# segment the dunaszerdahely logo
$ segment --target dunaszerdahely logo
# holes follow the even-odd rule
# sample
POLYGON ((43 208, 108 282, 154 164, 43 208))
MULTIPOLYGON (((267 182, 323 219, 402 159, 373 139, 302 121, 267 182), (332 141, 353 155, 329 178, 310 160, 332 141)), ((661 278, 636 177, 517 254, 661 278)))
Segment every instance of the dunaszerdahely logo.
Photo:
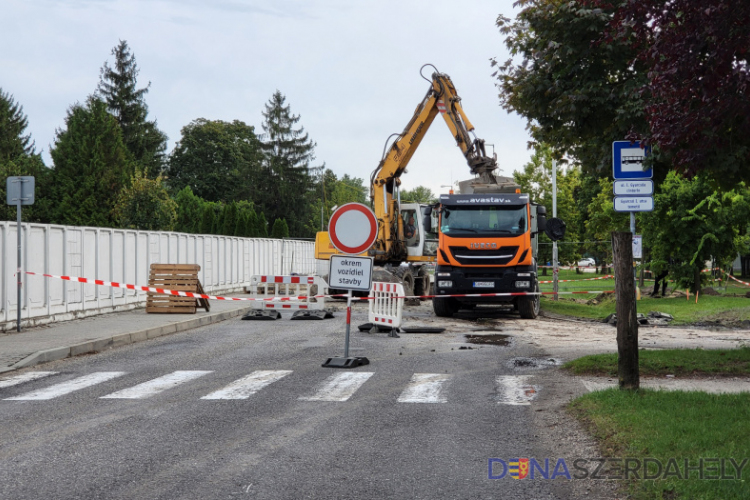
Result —
POLYGON ((610 480, 646 479, 650 480, 675 478, 680 480, 691 479, 720 480, 742 480, 742 473, 748 462, 748 458, 720 457, 682 458, 655 458, 651 457, 639 458, 604 458, 600 457, 586 458, 507 458, 488 458, 488 479, 503 479, 508 478, 516 480, 555 479, 562 478, 570 480, 579 479, 610 480))

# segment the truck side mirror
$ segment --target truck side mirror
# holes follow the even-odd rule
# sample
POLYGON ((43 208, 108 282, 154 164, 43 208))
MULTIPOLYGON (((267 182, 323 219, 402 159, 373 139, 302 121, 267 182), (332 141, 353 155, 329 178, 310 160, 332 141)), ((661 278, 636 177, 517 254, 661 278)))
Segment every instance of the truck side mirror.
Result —
POLYGON ((431 215, 428 213, 423 216, 422 224, 423 226, 424 231, 428 233, 432 232, 431 221, 431 215))
POLYGON ((547 220, 546 216, 540 213, 537 216, 537 228, 538 232, 543 232, 546 230, 547 220))
POLYGON ((425 232, 432 232, 431 221, 431 215, 433 208, 432 206, 428 206, 424 208, 424 212, 422 222, 423 228, 425 232))

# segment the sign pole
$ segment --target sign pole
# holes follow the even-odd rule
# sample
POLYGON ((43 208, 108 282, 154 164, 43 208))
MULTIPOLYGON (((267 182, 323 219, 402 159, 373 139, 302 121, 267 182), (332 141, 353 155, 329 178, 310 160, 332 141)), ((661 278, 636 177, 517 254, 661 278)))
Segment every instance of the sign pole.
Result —
POLYGON ((22 289, 22 260, 21 235, 22 229, 21 227, 22 201, 19 195, 17 199, 17 332, 21 332, 21 311, 22 289))
MULTIPOLYGON (((553 270, 553 289, 554 293, 553 300, 558 302, 559 294, 558 296, 559 286, 559 274, 558 251, 557 241, 553 241, 552 253, 553 252, 552 258, 553 270)), ((552 195, 553 205, 552 210, 553 214, 553 218, 557 218, 557 196, 556 173, 556 161, 552 160, 552 195)))
POLYGON ((345 350, 344 357, 347 358, 349 357, 350 332, 351 318, 351 310, 352 290, 350 289, 347 295, 347 310, 346 325, 345 346, 345 350))

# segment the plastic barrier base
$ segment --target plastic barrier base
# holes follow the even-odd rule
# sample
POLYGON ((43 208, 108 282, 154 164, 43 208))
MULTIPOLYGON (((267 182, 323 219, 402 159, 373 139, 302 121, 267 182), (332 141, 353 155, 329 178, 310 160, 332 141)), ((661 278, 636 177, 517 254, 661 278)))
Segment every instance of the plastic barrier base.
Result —
POLYGON ((334 317, 332 310, 298 310, 293 313, 291 320, 320 320, 332 318, 334 317))
POLYGON ((322 367, 341 368, 354 368, 359 366, 368 365, 370 361, 365 357, 348 357, 337 356, 328 358, 326 362, 321 365, 322 367))
POLYGON ((252 310, 244 315, 241 319, 244 320, 273 320, 280 319, 281 315, 278 311, 272 310, 252 310))

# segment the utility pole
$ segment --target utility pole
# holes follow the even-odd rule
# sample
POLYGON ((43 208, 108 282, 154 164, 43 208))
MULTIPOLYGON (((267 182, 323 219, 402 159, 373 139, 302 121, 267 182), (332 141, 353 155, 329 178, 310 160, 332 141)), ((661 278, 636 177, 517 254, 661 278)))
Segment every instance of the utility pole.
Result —
MULTIPOLYGON (((553 241, 552 245, 553 281, 553 291, 554 293, 553 300, 558 302, 559 294, 558 296, 559 288, 559 275, 558 250, 557 241, 553 241)), ((556 160, 552 160, 552 198, 553 202, 552 211, 553 218, 557 218, 557 196, 556 173, 556 160)))
POLYGON ((616 281, 616 306, 618 358, 618 372, 619 386, 621 390, 638 390, 639 384, 638 326, 635 295, 635 281, 631 279, 633 257, 632 240, 633 233, 629 232, 611 232, 616 281))

